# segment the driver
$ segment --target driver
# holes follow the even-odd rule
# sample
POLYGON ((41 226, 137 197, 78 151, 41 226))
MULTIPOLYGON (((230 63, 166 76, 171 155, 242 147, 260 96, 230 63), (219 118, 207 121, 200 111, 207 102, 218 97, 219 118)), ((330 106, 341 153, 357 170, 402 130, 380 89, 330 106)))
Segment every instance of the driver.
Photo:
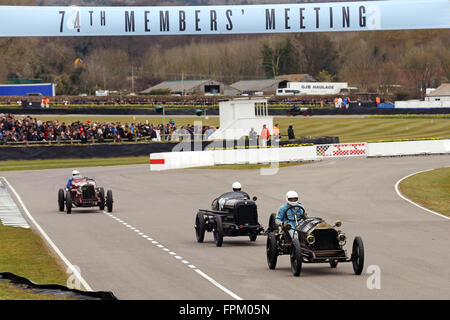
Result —
POLYGON ((72 182, 75 179, 77 179, 81 178, 80 173, 79 171, 75 170, 73 170, 72 173, 72 177, 70 178, 69 179, 66 186, 67 189, 70 189, 72 182))
POLYGON ((242 189, 242 187, 240 183, 238 182, 234 182, 232 185, 232 190, 235 192, 241 191, 242 189))
POLYGON ((297 222, 304 217, 305 210, 302 204, 298 200, 298 195, 296 191, 288 191, 286 194, 286 203, 280 207, 276 219, 276 223, 279 224, 287 223, 291 225, 291 230, 290 228, 289 232, 292 238, 293 237, 295 226, 296 228, 296 218, 297 222), (293 208, 291 207, 296 206, 293 208))
POLYGON ((235 181, 232 185, 232 192, 228 192, 223 194, 217 198, 213 200, 212 206, 212 210, 222 210, 223 207, 225 203, 228 199, 241 199, 248 200, 251 198, 250 197, 246 192, 242 191, 242 187, 240 183, 235 181))
POLYGON ((227 193, 229 194, 229 198, 237 198, 250 199, 250 197, 246 192, 242 191, 242 187, 240 183, 239 182, 235 182, 232 184, 232 188, 233 192, 227 193), (234 195, 231 195, 232 194, 234 195))

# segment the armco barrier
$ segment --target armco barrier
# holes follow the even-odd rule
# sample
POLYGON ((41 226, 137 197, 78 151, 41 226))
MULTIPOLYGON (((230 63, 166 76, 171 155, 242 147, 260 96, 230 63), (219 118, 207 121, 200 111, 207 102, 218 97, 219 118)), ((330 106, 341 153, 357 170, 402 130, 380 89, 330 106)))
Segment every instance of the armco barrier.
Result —
POLYGON ((159 171, 173 169, 177 169, 193 167, 204 166, 211 166, 215 164, 214 161, 213 152, 217 151, 188 151, 186 152, 176 152, 154 153, 150 154, 150 170, 155 171, 159 171))
POLYGON ((392 142, 370 143, 368 145, 367 156, 371 157, 388 156, 418 155, 423 154, 437 154, 450 153, 450 140, 427 140, 425 141, 406 141, 392 142))
POLYGON ((435 154, 443 154, 450 153, 450 140, 428 140, 426 141, 412 141, 369 143, 351 143, 297 147, 283 148, 273 148, 226 150, 154 153, 150 154, 150 171, 156 171, 194 167, 203 166, 210 166, 224 164, 245 164, 287 162, 300 161, 309 161, 330 158, 397 156, 408 155, 435 154))
POLYGON ((251 164, 296 161, 307 161, 317 159, 315 146, 307 146, 303 147, 275 148, 251 149, 227 150, 180 152, 174 152, 154 153, 150 154, 150 171, 158 171, 203 166, 208 166, 224 164, 240 164, 249 163, 251 164))

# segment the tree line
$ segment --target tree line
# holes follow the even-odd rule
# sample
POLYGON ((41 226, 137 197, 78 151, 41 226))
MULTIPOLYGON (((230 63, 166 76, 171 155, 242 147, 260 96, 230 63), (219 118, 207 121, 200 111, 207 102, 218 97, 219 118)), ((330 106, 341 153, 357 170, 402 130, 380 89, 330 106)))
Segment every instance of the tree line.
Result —
MULTIPOLYGON (((138 92, 164 80, 199 79, 209 78, 229 84, 239 80, 270 78, 283 74, 307 73, 321 81, 344 81, 362 91, 377 92, 391 99, 422 98, 426 89, 450 81, 450 30, 426 30, 420 31, 378 31, 331 33, 303 33, 276 35, 215 35, 193 36, 125 37, 96 38, 92 37, 66 38, 0 38, 0 82, 5 83, 8 78, 22 78, 39 79, 57 84, 57 94, 76 95, 83 93, 93 94, 96 89, 120 90, 138 92)), ((219 1, 197 0, 187 2, 173 1, 96 1, 94 5, 134 5, 239 4, 263 3, 263 1, 219 1)), ((18 1, 1 1, 0 4, 43 5, 56 4, 51 1, 22 0, 18 1)), ((93 5, 94 1, 81 1, 80 5, 93 5)), ((59 1, 60 5, 70 4, 72 1, 59 1)), ((286 3, 291 1, 269 1, 286 3)))

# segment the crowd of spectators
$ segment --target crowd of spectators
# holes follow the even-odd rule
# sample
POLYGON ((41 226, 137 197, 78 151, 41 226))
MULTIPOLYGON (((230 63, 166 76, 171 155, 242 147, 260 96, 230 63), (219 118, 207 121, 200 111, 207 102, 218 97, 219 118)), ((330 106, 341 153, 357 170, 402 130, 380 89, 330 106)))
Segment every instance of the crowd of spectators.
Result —
POLYGON ((95 142, 104 142, 113 141, 117 142, 126 141, 133 141, 139 139, 143 139, 151 141, 178 141, 182 139, 193 139, 197 137, 205 139, 216 130, 216 128, 207 126, 200 127, 192 125, 180 126, 178 129, 175 122, 171 119, 168 124, 152 124, 147 121, 143 122, 121 123, 123 122, 102 122, 88 121, 84 123, 80 121, 76 121, 71 123, 59 122, 58 120, 44 121, 28 116, 19 119, 12 115, 6 115, 0 114, 0 143, 51 141, 65 142, 73 140, 85 143, 95 140, 95 142))

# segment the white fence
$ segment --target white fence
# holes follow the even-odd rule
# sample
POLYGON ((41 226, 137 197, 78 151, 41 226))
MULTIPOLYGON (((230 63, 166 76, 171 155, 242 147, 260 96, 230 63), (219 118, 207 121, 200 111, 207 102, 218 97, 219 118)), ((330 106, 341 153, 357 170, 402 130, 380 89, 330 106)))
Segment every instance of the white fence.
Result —
POLYGON ((280 148, 246 149, 230 150, 198 151, 154 153, 150 154, 150 170, 154 171, 226 164, 247 164, 304 161, 318 160, 328 158, 365 157, 395 156, 429 154, 441 154, 450 153, 450 140, 427 140, 422 141, 383 142, 379 143, 350 143, 280 148))
POLYGON ((410 100, 408 101, 396 101, 395 104, 395 108, 397 109, 426 108, 424 109, 443 108, 450 108, 450 101, 444 101, 446 100, 438 101, 428 101, 414 100, 410 100))

